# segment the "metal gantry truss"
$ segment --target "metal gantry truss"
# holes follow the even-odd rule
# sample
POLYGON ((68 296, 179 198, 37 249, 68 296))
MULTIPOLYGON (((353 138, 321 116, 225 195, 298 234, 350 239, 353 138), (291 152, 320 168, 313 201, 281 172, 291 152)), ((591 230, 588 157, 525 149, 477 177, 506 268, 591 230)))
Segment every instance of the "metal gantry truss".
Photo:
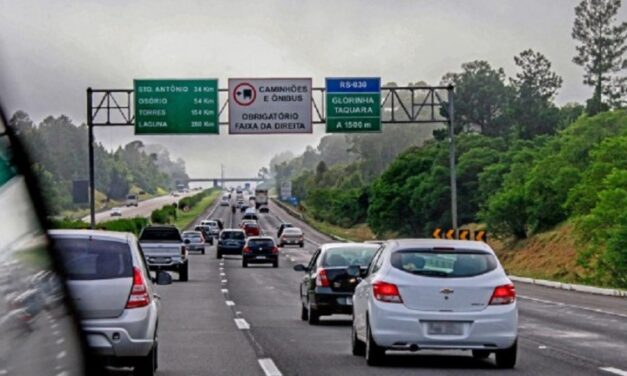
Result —
MULTIPOLYGON (((455 154, 454 115, 454 86, 383 86, 381 90, 381 119, 383 124, 401 124, 444 123, 448 124, 451 197, 452 227, 458 232, 457 217, 457 204, 455 154)), ((97 126, 134 126, 135 119, 133 106, 134 100, 134 91, 130 89, 97 89, 87 88, 87 122, 89 130, 89 155, 91 227, 95 228, 95 209, 94 140, 93 128, 97 126)), ((326 88, 316 87, 312 89, 312 122, 317 125, 326 123, 325 109, 326 97, 326 88)), ((228 89, 222 88, 219 92, 220 105, 219 112, 219 125, 228 125, 228 89)))

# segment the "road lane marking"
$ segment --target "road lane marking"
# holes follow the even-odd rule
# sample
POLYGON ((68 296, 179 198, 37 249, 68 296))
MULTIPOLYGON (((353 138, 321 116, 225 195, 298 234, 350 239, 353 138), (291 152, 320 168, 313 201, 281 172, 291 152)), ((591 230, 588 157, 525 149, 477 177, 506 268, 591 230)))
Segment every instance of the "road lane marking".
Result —
POLYGON ((259 364, 264 372, 265 376, 282 376, 282 374, 271 358, 261 358, 263 359, 258 359, 259 364))
POLYGON ((221 283, 225 284, 229 281, 227 279, 223 279, 222 278, 221 283))
POLYGON ((59 345, 64 343, 64 338, 60 338, 56 341, 56 345, 57 344, 59 345))
POLYGON ((66 355, 66 351, 61 351, 61 352, 57 354, 56 359, 61 359, 65 357, 66 355))
POLYGON ((249 324, 245 319, 241 318, 235 318, 234 320, 237 327, 241 330, 248 330, 250 329, 250 325, 249 324))
POLYGON ((227 306, 234 306, 235 304, 235 302, 230 300, 228 300, 225 302, 227 306))
POLYGON ((224 273, 220 273, 220 277, 221 275, 222 277, 227 275, 224 273))
POLYGON ((221 289, 221 291, 223 294, 227 294, 228 293, 228 289, 221 289))
POLYGON ((623 318, 627 318, 627 314, 623 314, 599 309, 570 304, 537 298, 522 295, 518 295, 518 298, 546 304, 553 305, 561 306, 571 308, 578 309, 590 312, 598 313, 615 316, 623 318))
POLYGON ((623 376, 627 376, 627 371, 626 371, 612 367, 600 367, 599 369, 603 371, 617 375, 623 376))

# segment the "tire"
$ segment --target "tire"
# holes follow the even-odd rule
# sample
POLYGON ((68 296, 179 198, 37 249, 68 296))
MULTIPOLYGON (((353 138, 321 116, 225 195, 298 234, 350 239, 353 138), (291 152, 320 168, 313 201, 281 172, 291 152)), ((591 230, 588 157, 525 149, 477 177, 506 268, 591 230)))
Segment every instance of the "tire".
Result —
POLYGON ((285 245, 284 243, 280 243, 279 246, 280 247, 282 248, 286 246, 285 245))
POLYGON ((309 303, 308 308, 308 323, 311 325, 315 325, 319 324, 319 318, 320 316, 316 309, 314 309, 311 305, 311 303, 309 303))
POLYGON ((304 321, 308 321, 308 311, 306 307, 301 303, 301 320, 304 321))
POLYGON ((371 334, 369 322, 367 320, 366 333, 366 348, 365 353, 366 361, 367 365, 372 366, 378 366, 382 364, 385 358, 385 349, 376 344, 371 334))
POLYGON ((355 356, 364 356, 366 353, 366 343, 358 339, 356 331, 354 324, 354 318, 353 316, 353 321, 351 339, 352 354, 355 356))
POLYGON ((216 253, 216 258, 218 259, 222 259, 222 254, 220 249, 218 249, 216 253))
POLYGON ((278 268, 279 264, 278 258, 275 262, 274 260, 272 264, 273 268, 278 268))
POLYGON ((158 362, 157 357, 158 352, 156 347, 153 347, 147 356, 142 358, 135 363, 134 368, 133 374, 137 376, 154 376, 156 371, 158 362))
POLYGON ((242 266, 243 268, 247 268, 248 267, 248 263, 244 260, 242 262, 242 266))
POLYGON ((502 350, 498 350, 495 352, 496 364, 498 368, 505 369, 510 369, 514 368, 516 363, 517 357, 517 342, 516 340, 510 348, 502 350))
POLYGON ((301 243, 299 244, 301 249, 302 248, 304 247, 304 243, 301 243))
POLYGON ((206 253, 204 247, 203 250, 201 252, 202 255, 206 255, 204 254, 206 253))
POLYGON ((490 351, 484 350, 472 350, 472 354, 473 358, 482 360, 487 359, 490 355, 490 351))
POLYGON ((189 280, 189 265, 188 261, 186 261, 181 265, 179 267, 179 281, 186 282, 189 280))

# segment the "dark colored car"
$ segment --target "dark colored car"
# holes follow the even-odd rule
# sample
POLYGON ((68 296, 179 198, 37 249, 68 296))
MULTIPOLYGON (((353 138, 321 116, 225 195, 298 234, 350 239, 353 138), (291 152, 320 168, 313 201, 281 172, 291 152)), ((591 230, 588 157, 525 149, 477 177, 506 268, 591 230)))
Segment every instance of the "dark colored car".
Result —
POLYGON ((280 238, 285 228, 294 227, 291 223, 281 223, 279 227, 278 228, 277 234, 277 238, 280 238))
POLYGON ((294 270, 306 272, 300 285, 301 309, 301 320, 308 320, 310 324, 318 324, 320 316, 336 314, 352 314, 352 297, 359 280, 347 270, 352 266, 365 270, 380 245, 360 243, 329 243, 323 245, 315 252, 307 266, 300 264, 294 266, 294 270))
POLYGON ((246 211, 249 207, 248 205, 244 204, 243 203, 240 207, 240 212, 242 213, 246 212, 246 211))
POLYGON ((260 234, 260 228, 258 224, 256 223, 246 223, 243 225, 243 229, 247 237, 255 236, 259 236, 260 234))
POLYGON ((198 251, 202 253, 200 254, 205 254, 205 245, 206 241, 201 231, 185 231, 182 234, 183 241, 188 240, 190 241, 186 245, 186 249, 189 251, 198 251))
POLYGON ((218 237, 217 251, 216 253, 217 259, 222 258, 223 255, 241 255, 246 240, 246 236, 243 230, 239 229, 226 229, 221 231, 218 237))
POLYGON ((212 245, 214 244, 211 227, 203 225, 202 225, 198 225, 194 227, 195 232, 196 231, 200 231, 202 234, 205 241, 205 243, 210 243, 208 244, 212 245))
POLYGON ((280 247, 284 247, 287 245, 299 245, 301 248, 304 247, 304 234, 300 228, 292 227, 287 227, 282 233, 278 240, 280 247))
POLYGON ((279 251, 272 237, 253 236, 248 238, 242 252, 242 265, 245 269, 249 265, 247 264, 254 263, 258 264, 263 263, 272 263, 273 268, 277 268, 279 263, 279 251))
POLYGON ((256 213, 245 213, 242 217, 242 219, 244 219, 258 221, 259 219, 256 213))
POLYGON ((258 210, 259 210, 260 213, 269 213, 269 207, 265 205, 261 205, 258 210))

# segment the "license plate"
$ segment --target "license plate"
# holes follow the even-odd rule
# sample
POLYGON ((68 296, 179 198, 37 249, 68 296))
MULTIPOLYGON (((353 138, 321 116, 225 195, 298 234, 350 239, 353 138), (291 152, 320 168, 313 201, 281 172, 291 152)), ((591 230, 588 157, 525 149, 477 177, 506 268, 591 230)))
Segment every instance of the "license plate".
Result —
POLYGON ((154 257, 152 260, 157 263, 164 263, 169 261, 169 258, 163 257, 154 257))
POLYGON ((441 322, 427 322, 427 333, 430 335, 463 335, 463 330, 464 328, 463 323, 457 322, 448 322, 445 321, 441 322))
POLYGON ((256 259, 266 259, 266 256, 256 256, 256 259))

